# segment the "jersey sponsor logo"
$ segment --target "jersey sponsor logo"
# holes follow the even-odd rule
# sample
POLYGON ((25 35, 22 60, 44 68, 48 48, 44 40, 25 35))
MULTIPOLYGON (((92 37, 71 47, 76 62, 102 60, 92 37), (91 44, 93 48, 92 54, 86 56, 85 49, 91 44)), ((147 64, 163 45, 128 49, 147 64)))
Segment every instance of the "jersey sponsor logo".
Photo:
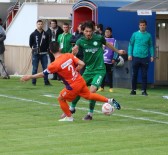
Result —
POLYGON ((62 70, 63 69, 70 65, 72 63, 72 59, 69 59, 61 65, 62 70))
POLYGON ((85 53, 86 52, 94 53, 98 51, 98 48, 92 48, 90 49, 85 49, 85 53))

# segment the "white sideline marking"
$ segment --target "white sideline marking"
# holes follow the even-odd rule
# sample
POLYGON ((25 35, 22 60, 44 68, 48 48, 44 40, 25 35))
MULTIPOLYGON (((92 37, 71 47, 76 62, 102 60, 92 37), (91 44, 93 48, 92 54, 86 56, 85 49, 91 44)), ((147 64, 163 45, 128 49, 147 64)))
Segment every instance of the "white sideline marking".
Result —
MULTIPOLYGON (((117 114, 117 116, 121 116, 122 117, 135 119, 139 120, 143 120, 153 122, 164 124, 168 124, 168 122, 162 121, 153 120, 148 118, 140 117, 129 116, 125 115, 117 114)), ((114 114, 113 113, 113 115, 114 115, 114 114)), ((116 115, 116 114, 115 113, 115 115, 116 115)))
MULTIPOLYGON (((153 120, 148 118, 141 117, 137 117, 126 115, 117 114, 113 114, 113 115, 122 117, 134 119, 139 120, 148 121, 158 123, 164 124, 168 124, 168 122, 162 121, 153 120)), ((19 100, 28 102, 32 102, 44 105, 50 105, 48 104, 52 105, 49 103, 47 103, 39 101, 29 99, 21 98, 13 96, 4 95, 0 94, 0 97, 5 97, 6 98, 19 100)), ((85 110, 85 111, 88 109, 84 108, 78 108, 76 109, 85 110)), ((101 111, 95 110, 94 111, 98 113, 103 113, 101 111)), ((56 105, 54 106, 58 106, 60 105, 56 105)))
POLYGON ((40 102, 42 101, 36 101, 34 100, 21 98, 13 96, 4 95, 0 94, 0 97, 5 97, 6 98, 13 99, 20 100, 28 102, 32 102, 44 105, 47 105, 51 103, 40 102))
POLYGON ((144 112, 148 113, 152 113, 160 115, 168 116, 168 114, 166 113, 154 111, 141 109, 137 109, 129 108, 124 108, 130 110, 135 110, 144 112))
POLYGON ((53 95, 45 94, 47 95, 41 95, 43 96, 51 98, 57 98, 57 96, 53 95))

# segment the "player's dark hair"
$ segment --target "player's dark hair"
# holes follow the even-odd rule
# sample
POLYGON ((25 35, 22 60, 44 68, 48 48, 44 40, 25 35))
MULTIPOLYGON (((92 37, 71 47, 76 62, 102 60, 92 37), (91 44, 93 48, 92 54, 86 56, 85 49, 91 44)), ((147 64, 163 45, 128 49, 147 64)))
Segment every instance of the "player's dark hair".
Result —
POLYGON ((57 42, 52 42, 49 44, 49 48, 52 53, 56 53, 59 52, 59 43, 57 42))
POLYGON ((147 21, 145 19, 141 19, 139 22, 139 25, 141 23, 145 23, 145 25, 147 25, 147 21))
POLYGON ((93 30, 94 32, 94 26, 92 21, 89 21, 85 22, 82 26, 82 30, 85 30, 85 28, 89 28, 93 30))

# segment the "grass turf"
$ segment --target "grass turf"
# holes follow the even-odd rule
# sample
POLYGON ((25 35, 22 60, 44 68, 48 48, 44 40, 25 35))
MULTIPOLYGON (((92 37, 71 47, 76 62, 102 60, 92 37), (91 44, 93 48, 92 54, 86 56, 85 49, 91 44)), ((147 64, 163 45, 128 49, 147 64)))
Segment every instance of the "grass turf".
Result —
POLYGON ((148 89, 149 96, 140 96, 140 90, 138 90, 136 96, 129 96, 130 90, 119 88, 114 88, 114 93, 109 93, 107 87, 101 94, 109 97, 113 97, 121 103, 122 109, 119 111, 116 110, 111 116, 106 116, 101 113, 101 107, 102 103, 99 102, 96 106, 93 121, 83 121, 82 118, 87 112, 88 106, 88 101, 81 99, 77 106, 77 110, 74 116, 74 122, 57 122, 62 112, 56 99, 59 94, 59 91, 63 88, 63 84, 58 81, 51 81, 54 86, 44 86, 43 79, 38 79, 37 86, 32 86, 31 82, 21 83, 18 78, 12 78, 9 80, 0 79, 0 155, 80 155, 167 155, 168 149, 168 100, 161 97, 168 94, 168 89, 167 87, 148 89), (44 95, 50 95, 48 97, 44 95))

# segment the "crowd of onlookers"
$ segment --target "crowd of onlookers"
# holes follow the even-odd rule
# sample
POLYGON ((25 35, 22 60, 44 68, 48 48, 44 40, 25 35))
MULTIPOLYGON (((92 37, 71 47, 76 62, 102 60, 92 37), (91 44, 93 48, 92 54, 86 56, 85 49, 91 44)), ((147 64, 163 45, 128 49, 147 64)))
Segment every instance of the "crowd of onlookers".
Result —
MULTIPOLYGON (((49 28, 45 31, 44 29, 43 31, 43 21, 38 19, 37 24, 37 28, 30 36, 29 44, 32 49, 32 66, 33 64, 32 74, 38 73, 37 72, 39 60, 40 62, 41 60, 42 68, 45 69, 48 63, 47 59, 47 55, 49 55, 50 61, 51 62, 55 61, 53 55, 49 52, 49 48, 47 47, 51 41, 56 41, 59 43, 62 53, 72 52, 72 48, 75 44, 77 40, 83 36, 83 29, 82 27, 83 23, 79 24, 76 31, 75 32, 71 34, 70 31, 70 25, 67 23, 63 23, 62 27, 58 26, 57 21, 58 20, 52 20, 51 19, 49 28)), ((105 61, 107 73, 108 80, 110 89, 108 90, 113 93, 113 88, 112 90, 113 84, 112 79, 113 71, 113 67, 118 58, 118 56, 115 52, 104 46, 104 50, 106 53, 104 57, 105 57, 105 61)), ((94 21, 93 23, 94 27, 94 33, 100 35, 104 36, 108 42, 109 42, 117 48, 117 44, 116 39, 113 38, 112 33, 112 28, 108 27, 107 27, 104 32, 103 28, 103 24, 99 24, 95 25, 94 21)), ((76 56, 80 59, 83 60, 83 51, 79 50, 76 56)), ((52 79, 50 80, 60 80, 60 79, 56 73, 54 73, 52 79)), ((45 85, 51 85, 47 77, 45 77, 44 80, 45 85)), ((104 79, 101 88, 98 90, 101 91, 104 89, 105 81, 105 77, 104 79)), ((32 85, 36 85, 36 81, 34 78, 32 81, 32 85)), ((80 72, 82 74, 84 71, 84 67, 80 72)))

